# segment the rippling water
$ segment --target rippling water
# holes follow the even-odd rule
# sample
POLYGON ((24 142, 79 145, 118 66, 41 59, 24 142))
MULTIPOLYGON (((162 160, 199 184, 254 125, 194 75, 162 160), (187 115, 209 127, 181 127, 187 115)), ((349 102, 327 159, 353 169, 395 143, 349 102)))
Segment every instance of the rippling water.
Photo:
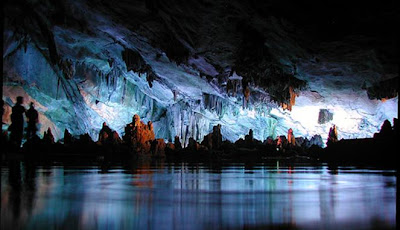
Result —
POLYGON ((134 164, 130 166, 72 166, 64 165, 40 166, 28 163, 14 162, 1 167, 1 229, 170 229, 232 229, 277 227, 299 229, 336 229, 341 228, 364 229, 396 228, 396 182, 395 171, 344 167, 331 168, 326 165, 286 165, 282 162, 277 161, 266 164, 250 165, 239 164, 227 165, 183 164, 134 164))

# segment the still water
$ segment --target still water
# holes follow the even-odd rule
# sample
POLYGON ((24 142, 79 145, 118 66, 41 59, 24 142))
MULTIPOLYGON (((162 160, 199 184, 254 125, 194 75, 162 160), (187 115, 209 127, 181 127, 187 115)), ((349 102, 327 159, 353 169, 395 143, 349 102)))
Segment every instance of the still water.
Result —
POLYGON ((238 229, 267 228, 272 227, 298 229, 341 229, 345 228, 358 229, 396 229, 396 180, 395 171, 349 167, 338 167, 332 168, 327 165, 287 164, 277 161, 249 166, 242 164, 221 165, 191 164, 133 164, 129 166, 85 166, 57 165, 43 166, 20 162, 4 164, 1 169, 1 229, 238 229))

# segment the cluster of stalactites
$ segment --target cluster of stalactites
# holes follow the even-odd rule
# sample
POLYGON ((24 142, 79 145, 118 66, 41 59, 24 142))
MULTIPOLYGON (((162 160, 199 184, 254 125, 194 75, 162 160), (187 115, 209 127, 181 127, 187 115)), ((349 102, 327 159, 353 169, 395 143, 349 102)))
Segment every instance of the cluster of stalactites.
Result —
POLYGON ((236 97, 237 93, 242 87, 242 83, 241 79, 233 78, 229 78, 227 82, 227 86, 226 89, 228 96, 231 96, 236 97))
POLYGON ((147 80, 150 87, 152 87, 152 85, 153 81, 157 78, 157 74, 153 71, 150 65, 146 63, 146 62, 140 54, 139 52, 131 49, 125 49, 122 53, 122 58, 124 61, 126 65, 127 71, 131 71, 131 70, 139 74, 139 76, 142 74, 146 74, 146 80, 147 80))
POLYGON ((296 97, 300 96, 299 95, 299 93, 295 92, 292 86, 290 86, 289 89, 289 101, 287 103, 283 102, 281 104, 281 108, 282 106, 283 110, 287 110, 291 111, 292 110, 292 106, 296 105, 295 104, 296 97))
POLYGON ((226 92, 228 96, 232 96, 236 98, 238 91, 242 90, 243 98, 243 108, 248 108, 248 105, 250 97, 250 88, 248 84, 248 81, 243 79, 243 77, 237 75, 234 71, 231 76, 228 78, 226 88, 226 92))

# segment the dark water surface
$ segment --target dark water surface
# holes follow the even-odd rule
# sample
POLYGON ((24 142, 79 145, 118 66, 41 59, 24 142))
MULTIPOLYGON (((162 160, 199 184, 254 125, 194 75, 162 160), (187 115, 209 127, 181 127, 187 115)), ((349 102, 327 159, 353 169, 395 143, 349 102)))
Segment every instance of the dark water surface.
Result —
POLYGON ((130 166, 79 166, 63 165, 41 166, 23 162, 14 162, 3 165, 1 169, 1 229, 220 229, 267 228, 271 227, 301 229, 340 229, 344 228, 359 229, 396 229, 396 182, 395 171, 349 167, 330 168, 326 165, 288 164, 275 161, 251 166, 240 164, 210 166, 203 164, 134 164, 130 166))

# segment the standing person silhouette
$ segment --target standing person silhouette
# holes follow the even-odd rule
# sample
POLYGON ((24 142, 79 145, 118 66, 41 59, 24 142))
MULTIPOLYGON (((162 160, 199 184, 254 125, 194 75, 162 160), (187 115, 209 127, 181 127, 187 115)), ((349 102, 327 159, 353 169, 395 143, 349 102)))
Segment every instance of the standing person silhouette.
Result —
POLYGON ((23 132, 24 120, 23 115, 26 111, 24 107, 22 106, 23 102, 23 97, 19 96, 18 95, 16 104, 12 107, 11 122, 9 129, 11 131, 10 136, 10 142, 18 148, 21 146, 23 136, 23 132))
POLYGON ((26 115, 28 121, 26 122, 28 123, 27 130, 27 134, 26 138, 28 139, 32 138, 36 135, 37 129, 38 117, 38 113, 36 109, 34 108, 34 104, 32 101, 30 104, 30 108, 26 111, 25 115, 26 115))

